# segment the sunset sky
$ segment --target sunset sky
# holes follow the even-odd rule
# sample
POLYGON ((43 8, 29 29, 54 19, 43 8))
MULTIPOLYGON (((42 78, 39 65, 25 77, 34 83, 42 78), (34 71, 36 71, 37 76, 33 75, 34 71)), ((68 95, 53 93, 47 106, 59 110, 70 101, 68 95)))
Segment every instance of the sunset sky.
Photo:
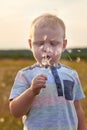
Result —
POLYGON ((87 0, 7 0, 0 0, 0 49, 28 49, 28 44, 29 28, 31 21, 36 17, 42 14, 47 12, 55 14, 61 18, 65 23, 66 27, 66 33, 68 42, 68 46, 66 47, 87 47, 87 0))

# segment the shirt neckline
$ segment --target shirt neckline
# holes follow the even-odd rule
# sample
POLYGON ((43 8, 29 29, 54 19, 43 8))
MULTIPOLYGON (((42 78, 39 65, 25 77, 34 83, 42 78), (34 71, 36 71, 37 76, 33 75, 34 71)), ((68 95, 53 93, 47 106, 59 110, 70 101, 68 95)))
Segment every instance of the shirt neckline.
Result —
POLYGON ((50 69, 53 68, 59 68, 57 69, 61 68, 61 63, 57 64, 59 65, 53 66, 48 66, 44 67, 46 66, 42 66, 38 63, 35 64, 38 66, 38 67, 47 69, 50 68, 50 69))

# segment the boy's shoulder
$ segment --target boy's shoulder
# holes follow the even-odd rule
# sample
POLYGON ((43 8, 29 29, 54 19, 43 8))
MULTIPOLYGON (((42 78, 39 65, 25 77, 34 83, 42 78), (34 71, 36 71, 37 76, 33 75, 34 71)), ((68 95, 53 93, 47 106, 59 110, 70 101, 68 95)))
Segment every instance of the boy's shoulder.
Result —
POLYGON ((32 64, 34 65, 28 66, 26 67, 21 69, 20 71, 24 71, 33 70, 36 68, 41 67, 37 64, 32 64))
POLYGON ((69 66, 62 64, 61 65, 61 69, 65 72, 67 72, 71 74, 72 73, 77 73, 77 71, 69 66))

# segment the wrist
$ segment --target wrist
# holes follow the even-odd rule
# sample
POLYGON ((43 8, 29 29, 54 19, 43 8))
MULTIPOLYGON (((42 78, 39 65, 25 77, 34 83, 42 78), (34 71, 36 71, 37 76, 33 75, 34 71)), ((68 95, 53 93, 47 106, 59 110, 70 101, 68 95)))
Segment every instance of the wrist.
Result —
POLYGON ((38 92, 36 91, 31 87, 29 89, 32 95, 34 96, 38 95, 38 92))

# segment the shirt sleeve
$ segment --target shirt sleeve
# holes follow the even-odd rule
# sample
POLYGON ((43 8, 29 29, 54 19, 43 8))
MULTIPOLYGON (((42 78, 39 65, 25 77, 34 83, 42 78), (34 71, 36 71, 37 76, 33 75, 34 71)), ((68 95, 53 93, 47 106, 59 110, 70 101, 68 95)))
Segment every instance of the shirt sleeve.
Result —
POLYGON ((77 73, 76 71, 75 75, 74 79, 75 77, 75 100, 79 100, 85 98, 85 97, 82 87, 79 77, 77 73))
POLYGON ((12 87, 9 99, 11 99, 9 100, 13 99, 18 96, 22 93, 27 89, 28 89, 30 85, 29 78, 28 80, 24 72, 23 71, 19 71, 16 76, 14 83, 12 87))

